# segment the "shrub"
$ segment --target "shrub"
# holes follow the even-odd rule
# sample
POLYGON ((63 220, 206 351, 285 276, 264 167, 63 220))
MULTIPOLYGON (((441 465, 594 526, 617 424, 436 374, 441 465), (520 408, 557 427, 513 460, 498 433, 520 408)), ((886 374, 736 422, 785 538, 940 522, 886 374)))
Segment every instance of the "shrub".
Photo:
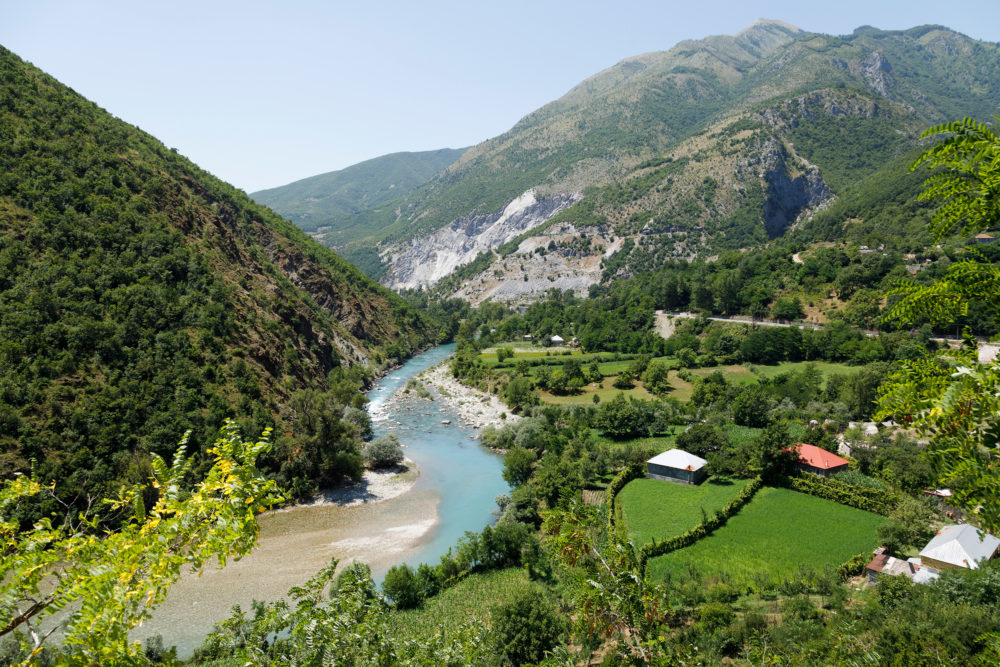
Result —
POLYGON ((409 609, 417 607, 423 601, 423 582, 416 575, 409 565, 402 564, 390 568, 386 574, 383 584, 384 594, 400 609, 409 609))
POLYGON ((537 457, 534 451, 520 447, 515 447, 508 450, 504 458, 504 464, 503 479, 512 486, 518 486, 528 481, 532 473, 534 463, 537 457))
POLYGON ((841 579, 845 581, 864 572, 866 565, 871 559, 870 554, 862 553, 853 556, 840 566, 838 567, 837 572, 841 579))
POLYGON ((363 455, 366 462, 371 468, 382 468, 397 465, 403 461, 403 452, 398 437, 394 434, 385 434, 367 443, 364 447, 363 455))
POLYGON ((565 622, 556 608, 540 590, 534 588, 522 593, 511 602, 494 608, 491 612, 493 629, 498 652, 515 665, 540 662, 547 651, 551 651, 559 642, 566 629, 565 622))
POLYGON ((703 605, 700 611, 700 620, 709 631, 713 631, 727 627, 732 623, 735 618, 735 614, 729 605, 721 602, 711 602, 703 605))

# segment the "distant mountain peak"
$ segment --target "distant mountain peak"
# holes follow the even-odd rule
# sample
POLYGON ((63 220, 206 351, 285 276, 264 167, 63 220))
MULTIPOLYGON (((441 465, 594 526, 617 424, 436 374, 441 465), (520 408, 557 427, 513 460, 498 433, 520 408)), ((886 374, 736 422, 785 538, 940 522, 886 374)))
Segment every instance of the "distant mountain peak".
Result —
POLYGON ((775 28, 781 29, 795 33, 799 33, 803 32, 801 29, 789 23, 775 19, 758 18, 745 28, 737 33, 736 38, 750 32, 775 28))

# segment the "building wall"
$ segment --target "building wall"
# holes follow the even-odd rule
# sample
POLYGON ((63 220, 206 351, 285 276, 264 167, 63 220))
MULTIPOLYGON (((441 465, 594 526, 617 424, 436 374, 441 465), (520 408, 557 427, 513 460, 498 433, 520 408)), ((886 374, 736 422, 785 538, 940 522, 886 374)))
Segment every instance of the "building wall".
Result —
POLYGON ((922 567, 928 567, 940 571, 959 569, 959 567, 953 564, 921 556, 921 563, 922 567))
POLYGON ((801 462, 797 465, 801 470, 815 474, 820 476, 827 477, 843 470, 848 470, 848 465, 846 464, 828 469, 823 469, 811 466, 801 462))
POLYGON ((705 475, 704 469, 697 471, 690 471, 654 464, 647 463, 647 476, 651 478, 656 479, 694 484, 700 481, 705 475))

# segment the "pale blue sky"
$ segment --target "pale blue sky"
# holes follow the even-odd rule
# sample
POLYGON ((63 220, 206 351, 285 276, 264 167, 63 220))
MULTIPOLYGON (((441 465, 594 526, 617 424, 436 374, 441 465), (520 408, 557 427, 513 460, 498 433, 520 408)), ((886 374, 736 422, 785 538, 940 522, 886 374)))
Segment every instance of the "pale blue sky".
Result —
POLYGON ((390 152, 471 145, 508 130, 522 116, 558 97, 581 80, 633 54, 667 49, 684 39, 735 33, 759 17, 781 19, 809 31, 846 35, 862 24, 897 30, 928 23, 944 24, 977 39, 1000 42, 1000 0, 931 1, 868 0, 747 2, 712 0, 677 2, 670 0, 453 2, 190 1, 85 1, 0 0, 0 43, 125 120, 148 131, 216 175, 248 191, 276 186, 390 152))

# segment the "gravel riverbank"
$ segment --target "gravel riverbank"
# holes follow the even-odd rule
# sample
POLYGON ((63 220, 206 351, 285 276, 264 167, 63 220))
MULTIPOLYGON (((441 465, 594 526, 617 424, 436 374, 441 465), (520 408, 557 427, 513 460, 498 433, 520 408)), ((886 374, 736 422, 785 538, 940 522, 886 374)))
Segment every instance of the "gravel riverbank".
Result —
POLYGON ((460 383, 451 376, 448 364, 444 363, 423 372, 414 379, 426 392, 414 387, 401 387, 386 401, 386 406, 401 407, 406 410, 419 409, 428 409, 430 403, 436 401, 449 407, 465 425, 479 431, 488 425, 499 426, 517 421, 520 417, 510 412, 509 408, 497 397, 460 383))

